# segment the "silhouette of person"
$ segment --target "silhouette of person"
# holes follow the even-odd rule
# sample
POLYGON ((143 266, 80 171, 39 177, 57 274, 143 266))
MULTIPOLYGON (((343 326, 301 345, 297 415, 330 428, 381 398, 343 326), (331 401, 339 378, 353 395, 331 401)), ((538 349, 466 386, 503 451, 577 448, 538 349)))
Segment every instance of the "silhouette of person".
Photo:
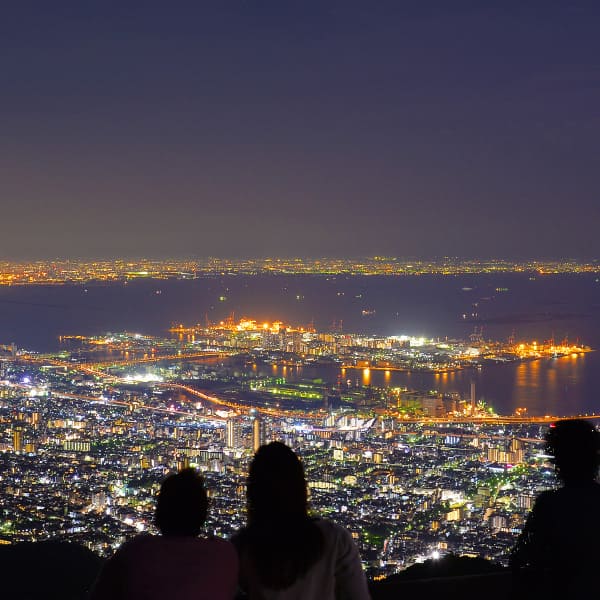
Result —
POLYGON ((589 421, 578 419, 565 419, 551 425, 546 435, 546 451, 555 466, 555 472, 562 485, 556 489, 544 491, 537 498, 510 556, 510 566, 514 569, 516 586, 522 588, 522 594, 529 594, 532 585, 538 591, 545 586, 547 597, 562 598, 582 594, 600 562, 600 484, 597 479, 600 462, 600 433, 589 421))
POLYGON ((235 547, 227 540, 211 537, 198 537, 207 517, 208 500, 203 478, 192 469, 185 469, 177 473, 169 475, 162 483, 155 510, 155 522, 162 535, 140 535, 124 543, 104 565, 91 591, 91 600, 146 600, 174 598, 181 600, 231 600, 236 594, 239 564, 235 547))
POLYGON ((350 600, 369 600, 370 594, 357 546, 346 529, 329 520, 309 517, 307 485, 302 463, 293 451, 283 443, 271 442, 258 449, 250 465, 247 483, 247 526, 235 534, 232 539, 238 550, 240 561, 240 589, 249 600, 331 600, 344 598, 350 600))

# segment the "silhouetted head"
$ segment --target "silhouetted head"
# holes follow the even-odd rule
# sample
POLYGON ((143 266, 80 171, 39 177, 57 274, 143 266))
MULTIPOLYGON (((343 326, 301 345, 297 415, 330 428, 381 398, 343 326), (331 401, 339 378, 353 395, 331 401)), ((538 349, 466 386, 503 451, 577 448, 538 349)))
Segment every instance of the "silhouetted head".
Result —
POLYGON ((260 447, 257 451, 250 465, 247 484, 248 518, 250 523, 258 521, 274 521, 282 519, 307 518, 307 486, 303 466, 296 454, 287 446, 280 442, 272 442, 260 447))
POLYGON ((596 477, 600 463, 600 432, 588 421, 580 419, 565 419, 551 425, 546 435, 546 452, 551 455, 559 477, 566 482, 576 482, 592 480, 596 477))
POLYGON ((188 468, 167 477, 162 483, 155 512, 155 523, 163 535, 170 536, 197 536, 206 519, 208 506, 208 500, 203 478, 194 469, 188 468))

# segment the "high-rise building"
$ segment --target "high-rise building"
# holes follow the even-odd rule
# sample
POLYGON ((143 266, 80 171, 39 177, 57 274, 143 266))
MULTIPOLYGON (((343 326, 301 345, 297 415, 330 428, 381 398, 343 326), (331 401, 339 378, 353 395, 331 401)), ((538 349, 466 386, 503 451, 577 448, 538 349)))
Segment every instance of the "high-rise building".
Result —
POLYGON ((225 444, 228 449, 232 449, 237 447, 237 425, 234 419, 231 418, 226 420, 226 425, 225 444))
POLYGON ((13 452, 22 452, 23 448, 23 431, 21 427, 15 427, 13 430, 13 452))
POLYGON ((264 425, 261 419, 257 415, 253 421, 252 428, 253 450, 255 453, 259 448, 260 446, 264 444, 265 440, 264 429, 264 425))
POLYGON ((475 380, 471 380, 470 397, 470 414, 473 415, 475 414, 476 406, 476 384, 475 380))
POLYGON ((188 456, 180 455, 177 460, 177 470, 179 471, 190 468, 190 461, 188 456))

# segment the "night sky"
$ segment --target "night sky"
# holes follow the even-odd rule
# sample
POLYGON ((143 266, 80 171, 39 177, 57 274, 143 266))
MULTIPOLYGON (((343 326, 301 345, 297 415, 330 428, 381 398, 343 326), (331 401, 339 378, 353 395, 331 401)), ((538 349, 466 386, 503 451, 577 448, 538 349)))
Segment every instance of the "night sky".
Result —
POLYGON ((503 2, 337 0, 207 1, 17 1, 0 7, 0 259, 150 257, 366 256, 548 258, 600 258, 600 2, 509 1, 503 2))

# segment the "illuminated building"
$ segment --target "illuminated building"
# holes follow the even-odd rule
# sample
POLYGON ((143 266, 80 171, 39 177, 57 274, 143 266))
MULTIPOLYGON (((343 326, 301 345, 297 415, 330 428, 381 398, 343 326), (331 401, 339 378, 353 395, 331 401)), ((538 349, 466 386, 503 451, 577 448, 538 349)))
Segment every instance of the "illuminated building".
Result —
POLYGON ((82 452, 90 452, 91 448, 91 444, 89 441, 75 440, 67 440, 63 442, 63 448, 65 451, 82 452))
POLYGON ((179 471, 190 468, 190 464, 189 457, 187 456, 180 456, 177 461, 177 470, 179 471))
POLYGON ((260 418, 257 416, 253 419, 252 429, 253 451, 256 452, 260 446, 264 444, 265 439, 264 432, 264 425, 260 418))
POLYGON ((13 431, 13 452, 22 452, 23 448, 23 431, 21 427, 16 427, 13 431))
POLYGON ((237 448, 238 444, 238 439, 236 423, 234 419, 228 419, 226 422, 226 434, 225 436, 226 448, 231 449, 237 448))

